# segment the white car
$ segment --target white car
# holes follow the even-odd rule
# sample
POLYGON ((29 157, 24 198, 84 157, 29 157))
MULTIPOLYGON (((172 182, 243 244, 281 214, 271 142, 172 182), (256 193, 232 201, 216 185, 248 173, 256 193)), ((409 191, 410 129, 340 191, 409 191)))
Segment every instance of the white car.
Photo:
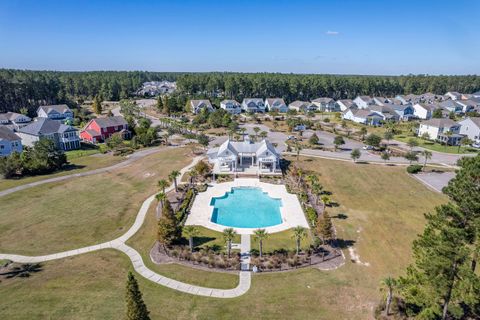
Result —
POLYGON ((473 143, 471 146, 471 147, 476 148, 480 148, 480 142, 478 143, 473 143))
POLYGON ((364 148, 362 149, 367 150, 373 150, 374 148, 374 147, 369 145, 366 145, 362 147, 364 148))
POLYGON ((291 135, 287 137, 287 140, 294 140, 297 138, 295 136, 291 135))

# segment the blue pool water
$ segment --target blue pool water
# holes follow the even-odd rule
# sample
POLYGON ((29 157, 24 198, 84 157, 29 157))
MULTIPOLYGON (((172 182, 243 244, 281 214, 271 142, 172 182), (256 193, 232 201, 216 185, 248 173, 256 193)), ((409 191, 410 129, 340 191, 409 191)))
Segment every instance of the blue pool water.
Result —
POLYGON ((220 197, 216 197, 212 198, 210 205, 214 206, 211 221, 218 224, 230 227, 245 228, 262 228, 281 224, 282 220, 280 210, 281 205, 281 200, 272 198, 265 193, 260 188, 248 187, 231 188, 231 191, 220 197))

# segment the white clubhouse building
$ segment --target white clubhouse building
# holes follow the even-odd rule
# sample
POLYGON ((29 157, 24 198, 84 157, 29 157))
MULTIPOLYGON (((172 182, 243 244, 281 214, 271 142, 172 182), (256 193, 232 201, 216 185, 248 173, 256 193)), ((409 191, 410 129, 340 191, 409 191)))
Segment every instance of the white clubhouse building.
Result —
POLYGON ((277 174, 281 172, 279 163, 280 155, 271 143, 266 139, 260 142, 256 143, 251 142, 247 135, 243 142, 235 142, 227 140, 217 148, 213 148, 208 151, 208 156, 209 162, 213 164, 214 168, 213 172, 216 174, 234 174, 238 173, 253 174, 257 175, 262 174, 277 174))

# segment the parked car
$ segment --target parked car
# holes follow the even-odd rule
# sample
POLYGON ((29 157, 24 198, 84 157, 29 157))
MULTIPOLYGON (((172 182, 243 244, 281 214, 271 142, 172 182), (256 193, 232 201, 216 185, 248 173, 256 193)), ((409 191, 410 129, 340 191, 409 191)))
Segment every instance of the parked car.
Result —
POLYGON ((471 144, 471 147, 476 148, 480 148, 480 143, 475 143, 471 144))
POLYGON ((296 137, 292 135, 289 135, 287 138, 287 140, 296 140, 296 137))
POLYGON ((374 147, 369 145, 366 145, 362 147, 364 148, 362 149, 367 150, 373 150, 374 148, 374 147))

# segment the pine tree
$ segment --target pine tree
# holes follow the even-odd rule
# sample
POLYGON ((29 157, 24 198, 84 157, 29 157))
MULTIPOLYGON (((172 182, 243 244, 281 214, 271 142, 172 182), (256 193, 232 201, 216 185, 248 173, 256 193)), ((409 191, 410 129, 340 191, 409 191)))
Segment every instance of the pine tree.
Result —
POLYGON ((137 281, 134 276, 132 272, 128 272, 128 278, 126 288, 126 306, 127 304, 126 319, 129 320, 150 320, 149 312, 143 300, 137 281))
POLYGON ((170 115, 170 111, 169 102, 168 96, 166 96, 164 97, 163 108, 163 113, 169 115, 170 115))
POLYGON ((164 204, 162 208, 162 214, 158 222, 158 229, 157 238, 160 243, 165 247, 171 245, 173 241, 179 238, 180 234, 180 230, 178 227, 176 216, 170 203, 168 199, 164 199, 164 204))
POLYGON ((316 229, 317 233, 322 240, 323 243, 327 242, 332 239, 334 238, 333 224, 330 215, 325 211, 318 219, 316 229))
POLYGON ((470 248, 467 244, 469 235, 465 225, 465 215, 456 207, 450 204, 436 207, 436 214, 426 214, 427 224, 423 233, 413 244, 413 254, 416 261, 407 270, 407 276, 400 278, 402 293, 411 312, 417 313, 419 318, 438 318, 445 319, 452 314, 472 313, 479 312, 480 280, 478 276, 473 273, 470 267, 470 248))
POLYGON ((157 104, 156 107, 159 112, 162 112, 163 110, 163 100, 161 96, 158 96, 157 100, 157 104))
POLYGON ((102 102, 99 96, 100 95, 96 95, 93 102, 92 107, 94 112, 98 115, 100 115, 102 112, 102 102))

